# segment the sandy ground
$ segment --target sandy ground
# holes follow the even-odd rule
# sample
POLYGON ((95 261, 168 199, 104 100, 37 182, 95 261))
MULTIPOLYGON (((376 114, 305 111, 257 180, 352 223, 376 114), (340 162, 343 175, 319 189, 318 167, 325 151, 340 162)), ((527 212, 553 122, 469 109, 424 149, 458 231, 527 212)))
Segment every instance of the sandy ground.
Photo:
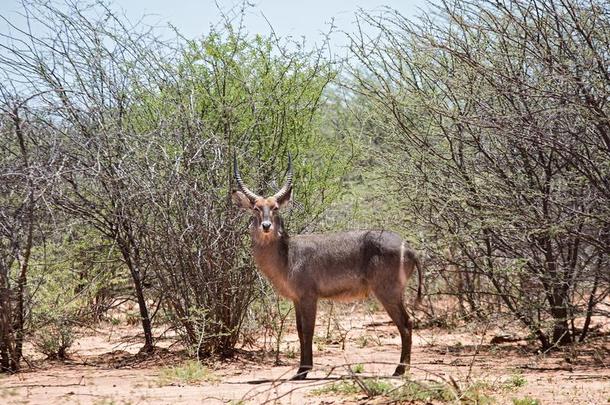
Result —
MULTIPOLYGON (((311 391, 351 375, 347 364, 361 364, 362 376, 389 377, 393 371, 400 352, 400 340, 396 330, 384 313, 356 313, 340 318, 340 327, 331 339, 317 338, 314 347, 315 369, 306 381, 294 382, 286 380, 295 373, 298 360, 298 342, 292 324, 282 345, 282 365, 275 366, 273 356, 255 347, 241 349, 235 358, 208 363, 209 375, 202 381, 187 383, 183 381, 164 381, 160 376, 165 368, 182 364, 187 360, 184 354, 173 348, 161 348, 153 356, 145 358, 136 355, 138 350, 137 327, 107 325, 95 333, 90 331, 81 335, 71 350, 71 360, 65 362, 31 361, 33 367, 13 376, 0 376, 0 403, 13 404, 158 404, 269 403, 296 404, 385 403, 388 399, 367 397, 363 394, 316 394, 311 391), (348 331, 343 350, 340 330, 348 331)), ((495 403, 512 404, 514 398, 532 397, 544 404, 610 404, 610 344, 608 336, 596 338, 589 344, 550 354, 536 354, 534 346, 523 341, 490 344, 491 339, 500 332, 480 326, 453 330, 423 329, 415 331, 410 379, 423 382, 433 380, 451 384, 452 379, 462 390, 471 384, 483 384, 485 393, 494 398, 495 403)), ((322 315, 316 329, 317 337, 325 335, 327 326, 322 315)), ((173 342, 169 338, 159 344, 166 347, 173 342)), ((401 383, 400 379, 388 380, 397 385, 401 383)))

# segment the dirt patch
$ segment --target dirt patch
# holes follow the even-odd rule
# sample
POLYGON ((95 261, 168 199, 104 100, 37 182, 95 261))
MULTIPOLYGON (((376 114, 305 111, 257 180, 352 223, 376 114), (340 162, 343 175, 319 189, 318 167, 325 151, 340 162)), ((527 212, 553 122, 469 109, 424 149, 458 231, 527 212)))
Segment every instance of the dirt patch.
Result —
MULTIPOLYGON (((400 386, 405 380, 389 378, 399 357, 400 339, 395 328, 383 313, 355 313, 341 318, 336 327, 343 331, 327 337, 328 325, 320 315, 314 347, 315 368, 306 381, 295 382, 287 380, 296 372, 298 360, 298 339, 291 329, 283 342, 281 359, 284 365, 275 365, 273 357, 256 348, 241 349, 235 358, 206 364, 198 381, 164 380, 159 377, 170 367, 179 367, 189 360, 186 354, 175 346, 171 347, 172 339, 166 339, 151 357, 138 354, 138 330, 133 327, 108 327, 82 334, 73 348, 70 361, 64 363, 43 361, 30 356, 32 366, 17 375, 0 376, 0 402, 10 404, 111 404, 226 403, 230 402, 261 403, 269 402, 290 404, 369 403, 383 402, 378 398, 366 398, 365 390, 355 389, 353 393, 328 388, 355 374, 360 382, 372 377, 384 377, 383 386, 400 386)), ((448 387, 449 395, 467 395, 473 387, 487 398, 492 398, 498 403, 512 404, 513 398, 533 397, 544 404, 572 403, 585 404, 606 404, 610 399, 610 344, 607 336, 599 336, 590 343, 559 352, 536 354, 535 346, 523 340, 511 338, 504 343, 490 343, 500 331, 474 327, 454 330, 428 329, 415 331, 410 379, 422 384, 436 383, 448 387)))

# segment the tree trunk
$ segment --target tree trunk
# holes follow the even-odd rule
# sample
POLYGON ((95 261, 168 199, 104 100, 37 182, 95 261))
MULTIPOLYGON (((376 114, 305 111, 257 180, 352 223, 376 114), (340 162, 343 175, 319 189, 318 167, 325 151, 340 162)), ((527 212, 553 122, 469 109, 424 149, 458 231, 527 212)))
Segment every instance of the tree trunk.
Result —
POLYGON ((25 323, 26 309, 25 305, 27 282, 27 274, 32 247, 33 237, 33 229, 34 225, 33 216, 33 195, 30 193, 32 200, 29 209, 29 217, 28 232, 23 254, 20 256, 19 260, 20 270, 17 285, 16 318, 14 329, 15 333, 15 355, 18 361, 22 355, 22 350, 25 333, 25 323))
POLYGON ((154 349, 152 330, 152 325, 144 295, 143 289, 143 285, 139 268, 139 263, 135 263, 139 260, 134 260, 131 253, 132 251, 127 241, 124 240, 117 236, 116 238, 123 257, 130 271, 139 308, 142 326, 144 334, 145 343, 139 352, 146 353, 151 353, 154 349))
POLYGON ((552 345, 564 345, 572 343, 572 335, 569 328, 567 302, 568 302, 567 289, 563 287, 556 288, 553 294, 553 302, 551 305, 551 314, 553 318, 553 324, 552 345))
POLYGON ((3 266, 0 270, 0 372, 16 372, 19 368, 19 363, 15 351, 14 333, 12 323, 12 311, 10 299, 10 292, 8 280, 8 269, 3 266))
MULTIPOLYGON (((549 302, 551 315, 553 318, 553 329, 551 345, 564 345, 572 342, 572 336, 569 329, 567 304, 569 300, 567 282, 563 273, 559 271, 555 252, 552 239, 546 235, 540 238, 540 245, 544 248, 546 277, 549 282, 550 288, 547 288, 547 298, 549 302)), ((548 218, 546 203, 546 199, 543 204, 543 210, 548 218)))
POLYGON ((138 304, 140 312, 142 326, 143 328, 145 343, 140 352, 146 353, 150 353, 154 350, 152 330, 152 325, 149 314, 143 291, 142 282, 139 269, 135 266, 130 266, 130 270, 134 284, 138 304))
POLYGON ((579 337, 579 342, 583 342, 585 339, 589 330, 592 314, 593 316, 593 309, 595 305, 595 297, 598 288, 601 271, 600 266, 601 260, 601 256, 599 256, 596 268, 595 278, 594 281, 587 305, 585 321, 583 326, 582 331, 579 337))

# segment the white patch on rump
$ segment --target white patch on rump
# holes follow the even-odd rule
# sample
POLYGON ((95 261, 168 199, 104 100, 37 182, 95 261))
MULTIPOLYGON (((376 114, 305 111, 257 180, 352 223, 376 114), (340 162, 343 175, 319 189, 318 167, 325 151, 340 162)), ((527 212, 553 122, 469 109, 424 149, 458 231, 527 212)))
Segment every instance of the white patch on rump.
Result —
POLYGON ((401 244, 400 251, 400 255, 399 276, 399 282, 402 287, 406 284, 407 278, 406 280, 406 275, 404 269, 404 265, 405 243, 404 240, 401 244))

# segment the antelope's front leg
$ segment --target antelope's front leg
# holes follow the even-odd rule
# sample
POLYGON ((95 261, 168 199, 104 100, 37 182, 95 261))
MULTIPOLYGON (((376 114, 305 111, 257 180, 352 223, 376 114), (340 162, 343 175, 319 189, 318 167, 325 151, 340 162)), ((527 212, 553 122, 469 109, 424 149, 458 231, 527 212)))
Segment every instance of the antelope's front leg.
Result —
POLYGON ((307 374, 313 367, 313 360, 312 347, 315 324, 317 305, 317 299, 313 298, 304 298, 294 301, 297 327, 300 345, 300 365, 297 374, 291 379, 296 380, 301 380, 306 378, 307 374))

